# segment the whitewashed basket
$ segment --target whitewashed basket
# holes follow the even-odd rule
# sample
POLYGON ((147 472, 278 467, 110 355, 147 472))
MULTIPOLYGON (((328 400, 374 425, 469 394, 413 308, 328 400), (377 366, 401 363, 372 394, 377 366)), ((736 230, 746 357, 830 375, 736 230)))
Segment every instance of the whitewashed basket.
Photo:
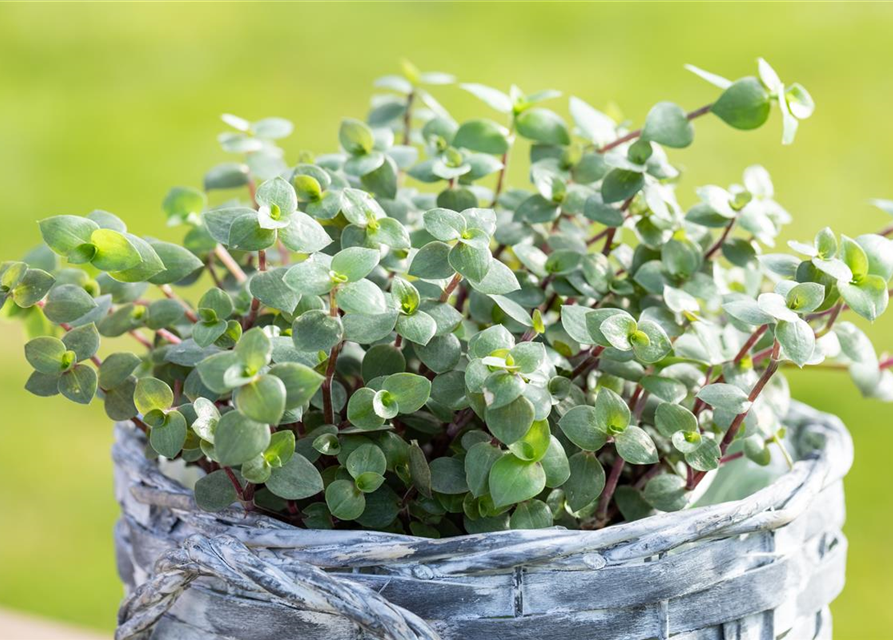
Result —
POLYGON ((852 462, 852 441, 840 420, 796 403, 789 418, 799 459, 792 471, 744 500, 656 516, 596 531, 545 530, 500 532, 433 540, 378 532, 305 530, 236 509, 211 515, 197 510, 188 491, 159 472, 143 455, 143 436, 127 425, 117 425, 114 452, 117 493, 123 512, 115 532, 119 572, 130 594, 121 606, 116 639, 145 638, 188 640, 381 639, 506 640, 515 639, 682 640, 831 639, 829 604, 844 586, 846 541, 841 531, 845 513, 842 480, 852 462))

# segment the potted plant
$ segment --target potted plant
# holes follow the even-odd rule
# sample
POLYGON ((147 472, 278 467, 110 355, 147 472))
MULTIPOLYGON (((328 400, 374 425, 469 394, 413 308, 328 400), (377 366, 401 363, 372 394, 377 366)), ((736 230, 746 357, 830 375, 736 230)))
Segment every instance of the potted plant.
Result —
POLYGON ((757 76, 733 81, 689 67, 719 89, 715 102, 689 113, 669 101, 656 104, 636 130, 571 97, 573 128, 544 104, 560 94, 460 84, 498 113, 457 123, 429 92, 454 78, 404 64, 401 75, 381 77, 367 120, 342 120, 339 153, 286 161, 276 141, 292 133, 292 123, 275 117, 253 122, 227 114, 220 144, 240 159, 213 167, 204 177, 204 190, 177 186, 162 203, 169 224, 186 228, 182 245, 135 235, 111 212, 53 216, 39 222, 44 244, 19 261, 3 263, 0 281, 8 315, 21 318, 29 329, 27 390, 84 404, 99 398, 116 427, 116 487, 123 514, 116 530, 119 569, 129 595, 121 607, 117 638, 532 638, 536 637, 669 638, 831 637, 828 604, 842 588, 845 554, 842 483, 853 453, 840 421, 792 401, 781 371, 787 366, 847 368, 865 397, 893 398, 891 368, 845 313, 873 320, 886 309, 893 254, 887 231, 850 238, 827 229, 781 253, 775 239, 789 219, 764 168, 748 167, 740 185, 699 187, 698 202, 685 211, 675 199, 677 172, 664 151, 692 144, 695 120, 712 114, 736 129, 756 129, 779 107, 785 145, 814 106, 803 86, 783 83, 763 59, 757 76), (529 142, 531 190, 507 186, 506 166, 521 161, 529 142), (99 353, 101 338, 117 338, 114 352, 99 353))

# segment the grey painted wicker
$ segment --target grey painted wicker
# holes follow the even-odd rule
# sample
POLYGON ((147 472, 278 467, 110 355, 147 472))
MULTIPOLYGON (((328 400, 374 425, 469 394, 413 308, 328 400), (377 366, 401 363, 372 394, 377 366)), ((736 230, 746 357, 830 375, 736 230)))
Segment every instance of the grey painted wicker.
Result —
POLYGON ((458 640, 538 638, 725 640, 786 638, 797 640, 832 637, 828 605, 843 588, 846 550, 842 480, 852 461, 852 443, 843 425, 835 418, 796 404, 790 417, 800 461, 774 484, 740 501, 660 515, 597 531, 542 530, 505 532, 432 540, 376 532, 303 530, 236 509, 212 515, 196 511, 189 493, 144 458, 142 436, 127 425, 117 425, 115 453, 117 495, 123 510, 116 531, 119 572, 130 594, 120 608, 117 640, 145 638, 189 640, 230 638, 247 640, 316 639, 458 640))

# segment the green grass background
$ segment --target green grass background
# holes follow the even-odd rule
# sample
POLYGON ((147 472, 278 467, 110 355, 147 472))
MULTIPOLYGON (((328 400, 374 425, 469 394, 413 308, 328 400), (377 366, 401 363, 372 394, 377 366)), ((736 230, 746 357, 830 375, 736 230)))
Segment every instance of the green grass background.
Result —
MULTIPOLYGON (((890 125, 893 6, 880 4, 482 4, 0 4, 0 256, 13 259, 39 240, 35 219, 102 208, 120 214, 135 232, 173 238, 178 233, 164 228, 158 204, 172 184, 199 185, 204 169, 225 157, 214 142, 224 110, 254 119, 277 114, 296 121, 296 133, 284 144, 293 159, 302 148, 322 152, 335 149, 340 116, 365 116, 373 77, 395 71, 399 57, 407 56, 422 68, 454 72, 461 79, 507 88, 512 81, 530 92, 551 86, 603 107, 615 102, 636 123, 657 100, 670 99, 692 109, 712 100, 717 91, 681 68, 687 61, 732 78, 755 72, 756 56, 769 58, 784 79, 800 81, 812 92, 818 107, 792 147, 781 148, 778 114, 759 132, 734 132, 712 116, 698 122, 695 146, 671 155, 687 169, 680 200, 691 204, 695 185, 737 181, 743 168, 759 161, 773 174, 779 199, 797 218, 784 237, 807 239, 823 225, 853 235, 878 229, 890 221, 865 203, 869 197, 893 197, 893 129, 890 125)), ((111 495, 110 425, 98 404, 82 410, 60 399, 41 400, 22 391, 27 375, 20 327, 5 324, 0 337, 0 604, 110 631, 121 592, 114 572, 111 532, 118 511, 111 495)), ((889 547, 893 508, 889 469, 893 438, 889 406, 861 400, 848 380, 834 371, 790 375, 796 396, 847 421, 856 442, 856 464, 848 480, 850 559, 847 589, 833 606, 838 639, 893 638, 893 557, 889 547)), ((497 117, 458 89, 446 86, 434 92, 460 118, 475 113, 497 117)), ((893 322, 889 318, 870 329, 880 349, 893 346, 893 322)), ((520 161, 510 174, 517 184, 526 180, 520 161)), ((555 107, 567 113, 564 98, 555 107)))

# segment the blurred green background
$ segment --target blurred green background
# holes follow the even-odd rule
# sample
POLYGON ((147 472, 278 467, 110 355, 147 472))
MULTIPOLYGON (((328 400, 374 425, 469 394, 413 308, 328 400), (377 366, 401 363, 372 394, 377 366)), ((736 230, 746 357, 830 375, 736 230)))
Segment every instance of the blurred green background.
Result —
MULTIPOLYGON (((870 197, 893 197, 893 129, 890 125, 893 6, 881 4, 509 4, 64 4, 0 4, 0 257, 16 258, 39 239, 35 219, 103 208, 124 217, 134 232, 172 238, 178 232, 164 228, 159 204, 171 185, 199 185, 205 168, 225 158, 215 142, 224 110, 252 119, 276 114, 296 121, 296 132, 284 145, 294 159, 298 150, 334 151, 340 116, 365 116, 373 78, 395 70, 404 55, 420 66, 506 89, 512 81, 528 91, 555 87, 601 108, 615 102, 636 123, 657 100, 670 99, 690 109, 711 101, 717 90, 682 69, 686 61, 732 78, 755 72, 755 57, 764 55, 786 80, 803 82, 818 103, 814 117, 803 124, 794 147, 781 148, 778 114, 759 132, 735 132, 711 116, 698 122, 696 145, 671 155, 689 174, 679 192, 682 204, 692 204, 695 185, 738 181, 743 168, 759 161, 772 172, 779 201, 796 216, 784 238, 808 239, 823 225, 851 235, 877 230, 891 221, 865 202, 870 197)), ((3 508, 0 514, 0 605, 111 631, 121 591, 114 570, 111 533, 117 510, 111 487, 111 427, 98 403, 81 410, 60 399, 40 400, 21 389, 28 375, 19 327, 5 323, 0 331, 0 446, 3 508)), ((893 556, 889 548, 893 508, 888 469, 893 437, 889 406, 862 400, 843 373, 790 374, 795 395, 819 408, 839 414, 851 428, 856 444, 856 464, 848 480, 850 559, 847 589, 833 606, 837 639, 893 638, 893 556)), ((497 116, 458 89, 444 86, 433 93, 461 119, 474 111, 497 116)), ((879 348, 893 347, 893 317, 869 329, 879 348)), ((511 175, 517 185, 526 180, 519 161, 511 175)))

